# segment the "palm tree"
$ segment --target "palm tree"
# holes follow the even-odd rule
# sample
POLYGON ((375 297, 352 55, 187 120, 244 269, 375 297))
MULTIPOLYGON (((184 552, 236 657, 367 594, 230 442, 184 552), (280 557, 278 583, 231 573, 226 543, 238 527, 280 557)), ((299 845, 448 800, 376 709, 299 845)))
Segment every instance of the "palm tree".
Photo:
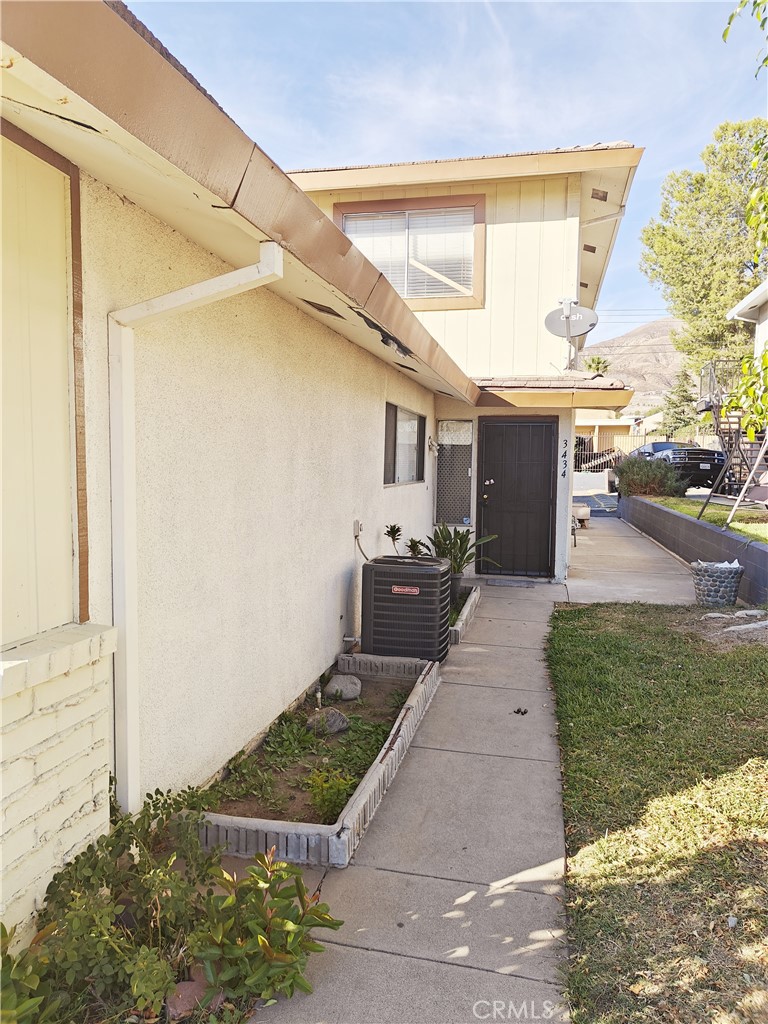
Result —
POLYGON ((610 364, 608 360, 603 357, 594 355, 587 357, 584 361, 585 369, 596 374, 604 374, 608 371, 610 364))

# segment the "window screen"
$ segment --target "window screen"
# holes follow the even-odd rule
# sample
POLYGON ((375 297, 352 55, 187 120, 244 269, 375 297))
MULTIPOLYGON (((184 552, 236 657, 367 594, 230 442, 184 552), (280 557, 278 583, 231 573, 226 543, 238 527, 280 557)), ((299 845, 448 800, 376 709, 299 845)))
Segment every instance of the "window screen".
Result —
POLYGON ((472 452, 472 421, 443 420, 438 422, 438 445, 436 496, 436 521, 456 525, 469 525, 471 521, 471 474, 472 452))

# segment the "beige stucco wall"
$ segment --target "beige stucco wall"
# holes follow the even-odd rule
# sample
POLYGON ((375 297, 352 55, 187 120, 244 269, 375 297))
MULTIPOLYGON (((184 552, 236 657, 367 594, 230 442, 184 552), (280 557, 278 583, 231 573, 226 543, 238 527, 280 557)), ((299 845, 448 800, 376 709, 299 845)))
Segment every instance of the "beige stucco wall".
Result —
MULTIPOLYGON (((269 723, 326 669, 342 648, 342 635, 356 632, 357 589, 362 558, 354 547, 353 520, 363 521, 362 546, 369 555, 386 552, 385 524, 399 522, 406 537, 431 531, 434 460, 427 454, 425 483, 383 486, 385 401, 428 416, 427 433, 434 436, 433 395, 266 290, 260 289, 135 332, 138 506, 141 790, 202 782, 269 723)), ((109 515, 109 443, 106 364, 107 312, 230 269, 219 261, 100 184, 84 177, 82 195, 86 380, 88 398, 89 506, 92 546, 92 614, 110 614, 109 515)))
POLYGON ((310 196, 328 216, 333 217, 333 204, 369 200, 484 193, 486 197, 486 251, 484 308, 417 312, 418 318, 469 376, 502 376, 515 374, 558 373, 567 367, 566 341, 552 336, 544 327, 545 314, 557 307, 560 299, 579 296, 579 229, 580 175, 541 177, 492 182, 462 182, 452 186, 347 190, 330 193, 310 192, 310 196))
POLYGON ((109 826, 110 713, 111 657, 116 645, 116 630, 91 624, 71 625, 45 632, 39 639, 3 653, 2 659, 2 814, 3 820, 1 917, 6 927, 17 926, 16 944, 27 942, 35 932, 34 917, 41 907, 47 885, 54 873, 109 826))
MULTIPOLYGON (((496 416, 509 418, 518 417, 528 419, 538 416, 558 417, 558 456, 564 449, 563 443, 567 442, 566 451, 572 454, 574 442, 574 414, 572 409, 554 408, 537 408, 528 410, 514 407, 502 408, 489 407, 475 408, 447 398, 438 397, 436 404, 436 415, 438 420, 448 419, 471 420, 473 424, 473 448, 471 505, 472 529, 476 527, 477 485, 479 476, 478 465, 478 418, 496 416)), ((566 477, 561 475, 562 463, 558 461, 556 498, 555 581, 562 582, 566 578, 570 555, 570 532, 571 500, 573 492, 573 459, 568 457, 566 477)))

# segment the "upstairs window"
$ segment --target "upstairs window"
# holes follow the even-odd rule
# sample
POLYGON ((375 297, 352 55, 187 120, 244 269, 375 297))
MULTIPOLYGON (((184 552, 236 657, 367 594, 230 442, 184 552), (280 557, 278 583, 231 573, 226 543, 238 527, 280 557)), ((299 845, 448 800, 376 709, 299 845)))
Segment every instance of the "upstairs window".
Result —
POLYGON ((362 252, 387 278, 400 295, 409 298, 425 298, 439 296, 471 295, 473 275, 473 239, 474 217, 472 209, 418 211, 399 213, 365 214, 347 214, 344 219, 344 231, 362 252))
POLYGON ((465 196, 366 202, 343 204, 336 207, 337 222, 352 241, 389 281, 395 289, 414 309, 478 307, 482 305, 484 249, 484 196, 465 196))

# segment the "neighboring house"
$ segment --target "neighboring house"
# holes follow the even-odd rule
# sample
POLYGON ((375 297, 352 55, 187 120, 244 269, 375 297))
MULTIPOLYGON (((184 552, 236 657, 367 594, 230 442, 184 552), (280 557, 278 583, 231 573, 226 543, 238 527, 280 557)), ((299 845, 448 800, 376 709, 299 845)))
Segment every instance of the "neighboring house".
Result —
POLYGON ((756 287, 740 302, 727 313, 727 319, 744 321, 755 325, 754 348, 754 356, 757 357, 768 350, 768 279, 756 287))
MULTIPOLYGON (((622 384, 596 374, 567 371, 577 361, 567 342, 546 330, 544 317, 568 297, 590 308, 596 304, 641 150, 623 142, 543 152, 402 164, 295 171, 291 177, 383 273, 426 328, 484 393, 473 410, 446 396, 438 397, 438 488, 435 518, 499 536, 483 549, 501 568, 486 564, 480 570, 564 580, 568 565, 576 409, 617 410, 632 397, 622 384)), ((578 336, 578 306, 572 332, 578 336)))
POLYGON ((597 453, 616 448, 622 451, 628 451, 627 445, 643 430, 643 421, 642 417, 622 416, 606 410, 598 410, 576 409, 576 434, 587 442, 584 446, 586 450, 597 453))
MULTIPOLYGON (((113 770, 122 807, 134 810, 147 790, 205 783, 235 751, 252 741, 330 665, 359 624, 359 563, 353 525, 359 520, 369 555, 385 549, 384 524, 400 522, 405 536, 426 537, 439 515, 477 526, 472 466, 484 470, 520 498, 531 535, 497 524, 511 562, 529 557, 531 574, 563 578, 567 569, 574 406, 619 408, 632 396, 616 382, 561 374, 568 353, 536 327, 541 310, 584 279, 587 302, 599 287, 614 225, 579 270, 582 190, 596 161, 623 203, 633 149, 588 150, 525 159, 553 168, 552 182, 522 181, 520 188, 557 193, 559 206, 532 205, 515 228, 510 214, 488 216, 489 237, 510 233, 531 238, 534 249, 506 274, 523 333, 493 323, 482 327, 487 356, 463 369, 453 360, 446 312, 413 311, 377 268, 241 130, 121 4, 8 2, 3 8, 3 681, 3 920, 28 932, 51 873, 108 826, 108 775, 113 770), (514 281, 534 258, 542 267, 535 314, 524 312, 533 283, 515 291, 514 281), (505 332, 518 354, 535 347, 536 359, 496 357, 505 332), (536 514, 547 524, 534 536, 536 514)), ((485 291, 505 278, 490 248, 485 291)), ((469 313, 492 319, 481 295, 469 313)), ((492 526, 480 491, 480 528, 492 526)))

